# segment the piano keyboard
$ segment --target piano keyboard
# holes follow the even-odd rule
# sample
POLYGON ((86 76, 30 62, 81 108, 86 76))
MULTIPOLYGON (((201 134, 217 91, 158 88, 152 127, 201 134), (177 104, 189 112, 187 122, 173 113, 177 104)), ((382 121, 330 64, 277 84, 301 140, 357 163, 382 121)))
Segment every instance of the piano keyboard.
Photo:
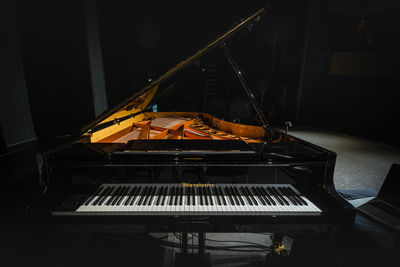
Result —
POLYGON ((102 184, 95 193, 91 196, 75 211, 80 214, 117 215, 208 215, 212 216, 245 215, 319 215, 322 211, 299 192, 291 184, 216 184, 212 186, 196 187, 185 187, 181 184, 102 184))

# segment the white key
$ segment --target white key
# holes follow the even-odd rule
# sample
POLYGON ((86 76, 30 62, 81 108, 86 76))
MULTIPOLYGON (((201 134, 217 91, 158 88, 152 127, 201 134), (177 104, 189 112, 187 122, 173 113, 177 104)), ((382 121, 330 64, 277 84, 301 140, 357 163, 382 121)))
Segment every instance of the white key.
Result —
POLYGON ((216 199, 215 199, 213 194, 212 194, 211 190, 210 189, 209 195, 209 210, 212 215, 217 215, 218 213, 217 204, 216 199), (211 200, 212 198, 212 206, 211 203, 210 198, 211 200), (210 193, 211 192, 211 195, 210 193))

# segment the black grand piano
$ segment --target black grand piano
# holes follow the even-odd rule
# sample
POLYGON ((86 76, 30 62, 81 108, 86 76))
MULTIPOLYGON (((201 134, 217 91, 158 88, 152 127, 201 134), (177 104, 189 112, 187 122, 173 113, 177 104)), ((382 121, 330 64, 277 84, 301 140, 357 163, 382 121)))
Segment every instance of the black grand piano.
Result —
POLYGON ((104 113, 91 123, 83 128, 79 137, 54 149, 44 152, 41 182, 44 189, 40 198, 30 206, 30 212, 48 219, 58 225, 88 232, 126 231, 131 232, 197 232, 203 234, 209 232, 268 232, 283 233, 307 231, 322 232, 353 225, 355 217, 354 208, 336 192, 333 181, 336 153, 294 137, 269 126, 251 91, 248 87, 228 48, 229 38, 238 31, 246 31, 261 20, 266 10, 262 9, 237 24, 216 39, 150 83, 136 94, 104 113), (238 124, 219 119, 207 113, 191 112, 153 112, 152 107, 166 80, 212 49, 219 49, 224 54, 246 93, 260 121, 260 126, 238 124))

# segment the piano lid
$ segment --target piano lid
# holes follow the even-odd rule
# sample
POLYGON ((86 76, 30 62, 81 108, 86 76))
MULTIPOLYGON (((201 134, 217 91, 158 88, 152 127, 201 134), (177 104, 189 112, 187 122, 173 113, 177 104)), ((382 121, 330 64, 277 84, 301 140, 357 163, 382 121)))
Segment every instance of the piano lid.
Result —
POLYGON ((265 8, 262 8, 236 25, 202 48, 170 69, 158 78, 153 81, 132 96, 104 112, 90 123, 81 129, 81 134, 86 134, 91 132, 96 128, 103 128, 118 123, 123 120, 141 113, 145 112, 148 107, 148 105, 156 93, 160 84, 173 75, 189 65, 196 59, 209 52, 214 48, 222 44, 237 32, 247 26, 260 21, 265 12, 265 8))

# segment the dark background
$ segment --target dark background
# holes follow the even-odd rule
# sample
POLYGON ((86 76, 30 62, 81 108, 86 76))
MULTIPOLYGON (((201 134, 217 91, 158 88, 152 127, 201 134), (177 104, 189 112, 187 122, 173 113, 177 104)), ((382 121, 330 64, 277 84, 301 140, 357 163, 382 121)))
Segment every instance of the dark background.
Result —
MULTIPOLYGON (((227 44, 271 126, 282 127, 285 121, 292 121, 296 127, 309 126, 333 130, 397 146, 400 142, 398 135, 400 88, 399 84, 400 60, 400 0, 274 0, 269 2, 256 0, 150 1, 62 0, 0 0, 0 161, 2 194, 0 200, 2 210, 1 235, 7 248, 16 251, 7 255, 14 262, 29 262, 33 258, 55 259, 62 265, 96 259, 99 263, 111 265, 104 261, 118 242, 125 257, 112 257, 113 264, 128 257, 138 262, 137 254, 147 257, 144 241, 125 236, 98 241, 99 248, 91 247, 93 257, 87 257, 87 241, 73 242, 75 237, 52 230, 45 224, 25 228, 25 209, 40 192, 37 153, 47 148, 46 143, 64 142, 68 135, 77 131, 96 117, 96 101, 94 93, 100 86, 92 80, 103 81, 98 69, 104 70, 105 99, 110 108, 131 95, 147 84, 149 78, 154 78, 179 62, 239 21, 262 7, 270 6, 271 10, 252 32, 238 34, 227 44), (89 13, 96 14, 99 19, 91 22, 98 27, 99 41, 90 38, 87 22, 89 13), (90 53, 93 43, 100 49, 101 60, 97 57, 97 72, 93 72, 90 53), (131 239, 137 243, 139 247, 132 247, 131 239)), ((164 83, 155 102, 159 111, 203 111, 226 120, 249 124, 259 124, 249 101, 226 61, 222 50, 218 48, 164 83)), ((346 232, 337 241, 343 260, 350 258, 366 262, 372 258, 390 260, 392 250, 387 250, 388 242, 378 251, 368 238, 362 239, 346 232)), ((315 256, 315 242, 309 242, 310 246, 304 248, 308 260, 315 256)), ((373 229, 363 221, 358 221, 363 227, 355 233, 360 235, 373 229)), ((163 252, 154 250, 151 257, 157 262, 163 252)))
MULTIPOLYGON (((264 1, 230 0, 216 1, 98 1, 89 8, 97 9, 100 43, 108 108, 112 107, 144 86, 149 78, 162 73, 259 8, 266 6, 272 7, 261 22, 250 32, 237 34, 228 44, 230 49, 270 124, 281 127, 285 121, 292 121, 295 126, 310 125, 339 131, 394 145, 400 145, 395 129, 399 121, 399 55, 400 45, 399 24, 400 0, 383 1, 371 0, 347 1, 342 0, 320 1, 300 0, 264 1), (341 67, 332 67, 332 58, 343 51, 342 64, 361 66, 357 69, 340 73, 341 67), (354 56, 361 59, 354 63, 354 56)), ((39 140, 71 133, 79 129, 95 118, 87 38, 85 1, 54 1, 2 0, 4 19, 1 35, 6 48, 12 49, 17 56, 23 75, 16 75, 9 65, 16 61, 10 56, 3 62, 1 71, 6 80, 24 80, 34 132, 31 136, 39 140), (8 42, 11 37, 16 42, 8 42)), ((168 80, 161 88, 162 93, 156 101, 159 111, 204 111, 226 120, 250 124, 258 124, 255 114, 244 92, 225 59, 222 49, 217 48, 190 67, 168 80), (173 89, 164 90, 173 84, 173 89)), ((2 152, 10 151, 15 144, 0 138, 2 152)), ((1 138, 13 130, 1 124, 1 138)), ((3 96, 13 90, 13 86, 2 86, 3 96)), ((11 100, 10 105, 19 105, 19 98, 11 100)), ((3 118, 13 116, 2 109, 3 118)), ((24 132, 24 123, 15 122, 20 128, 24 132)))

